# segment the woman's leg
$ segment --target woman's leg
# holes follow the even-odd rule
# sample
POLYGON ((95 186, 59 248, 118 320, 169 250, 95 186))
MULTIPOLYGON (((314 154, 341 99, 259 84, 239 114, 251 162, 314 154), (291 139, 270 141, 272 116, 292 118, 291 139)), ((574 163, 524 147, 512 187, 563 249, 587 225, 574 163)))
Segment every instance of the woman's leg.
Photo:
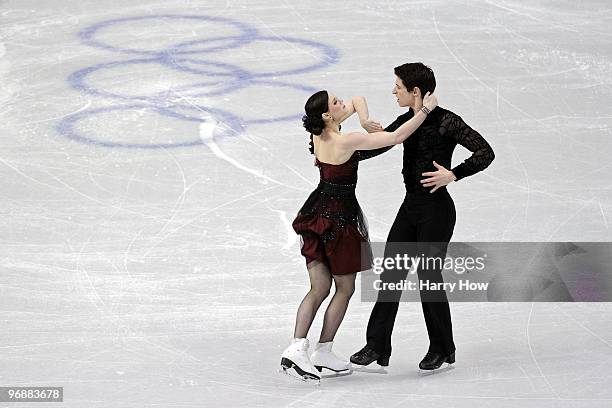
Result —
POLYGON ((309 329, 313 321, 317 311, 323 301, 329 294, 331 286, 331 275, 326 265, 318 260, 310 262, 307 266, 310 279, 311 288, 302 301, 297 312, 296 323, 294 333, 294 338, 306 338, 309 329))
POLYGON ((356 273, 346 275, 334 275, 333 277, 336 287, 336 291, 329 304, 325 313, 322 331, 319 342, 322 343, 333 341, 336 333, 342 321, 348 306, 351 297, 355 289, 355 285, 356 273))

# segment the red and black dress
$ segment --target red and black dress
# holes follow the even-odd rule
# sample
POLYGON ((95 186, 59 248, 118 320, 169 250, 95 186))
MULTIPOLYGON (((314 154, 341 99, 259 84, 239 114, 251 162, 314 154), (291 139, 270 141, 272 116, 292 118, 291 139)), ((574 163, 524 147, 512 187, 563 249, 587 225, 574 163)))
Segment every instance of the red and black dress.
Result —
POLYGON ((320 170, 320 182, 316 189, 311 193, 292 224, 294 230, 301 236, 302 244, 301 252, 306 259, 307 265, 316 260, 325 263, 333 275, 344 275, 370 269, 372 256, 368 233, 367 223, 355 195, 358 167, 359 161, 374 156, 367 151, 356 151, 347 162, 337 165, 325 163, 315 160, 315 164, 320 170))

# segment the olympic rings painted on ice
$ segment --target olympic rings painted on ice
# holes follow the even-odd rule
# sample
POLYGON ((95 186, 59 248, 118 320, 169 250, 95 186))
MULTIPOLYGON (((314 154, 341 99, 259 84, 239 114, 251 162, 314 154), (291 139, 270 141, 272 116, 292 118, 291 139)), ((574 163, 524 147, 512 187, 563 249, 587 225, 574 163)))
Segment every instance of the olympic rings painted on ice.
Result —
POLYGON ((114 111, 144 110, 167 117, 192 122, 204 122, 210 118, 203 117, 203 113, 213 115, 225 125, 214 137, 219 138, 239 134, 250 124, 264 124, 299 119, 302 114, 285 115, 273 118, 243 118, 221 109, 204 106, 196 102, 182 103, 186 96, 190 98, 224 95, 250 86, 264 85, 270 87, 288 88, 311 93, 317 88, 294 83, 278 81, 277 77, 301 74, 318 70, 335 63, 339 60, 339 51, 331 46, 315 41, 291 37, 272 37, 259 35, 257 29, 240 21, 218 16, 165 14, 163 15, 139 16, 102 21, 82 30, 79 35, 84 44, 109 51, 138 56, 132 59, 106 62, 85 67, 74 72, 67 78, 69 84, 75 89, 90 95, 130 102, 127 106, 120 105, 82 111, 68 116, 58 124, 57 129, 59 133, 75 141, 106 147, 129 148, 166 148, 194 146, 204 144, 199 136, 185 142, 169 143, 134 143, 105 140, 84 134, 76 128, 79 122, 86 118, 114 111), (218 36, 186 41, 158 50, 112 45, 97 38, 107 30, 144 21, 170 23, 174 21, 201 22, 216 24, 236 31, 236 35, 218 36), (91 76, 99 71, 145 64, 159 64, 173 70, 207 78, 205 80, 173 87, 152 94, 131 94, 112 91, 96 85, 91 76), (228 63, 210 60, 215 53, 244 46, 255 42, 289 44, 293 47, 305 47, 316 50, 319 55, 319 60, 302 67, 264 72, 254 72, 228 63), (195 114, 185 113, 196 110, 195 114))

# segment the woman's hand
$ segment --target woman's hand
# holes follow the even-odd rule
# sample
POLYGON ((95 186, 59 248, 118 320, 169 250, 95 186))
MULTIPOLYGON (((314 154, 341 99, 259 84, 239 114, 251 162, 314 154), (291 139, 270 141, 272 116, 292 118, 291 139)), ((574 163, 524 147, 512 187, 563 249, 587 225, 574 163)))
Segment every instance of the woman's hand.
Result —
POLYGON ((384 130, 382 126, 379 122, 372 120, 365 120, 367 121, 362 121, 361 124, 362 128, 366 130, 369 133, 380 132, 384 130))
POLYGON ((432 110, 436 107, 438 106, 438 101, 435 95, 433 95, 429 92, 428 91, 423 99, 423 106, 424 106, 431 111, 432 110))

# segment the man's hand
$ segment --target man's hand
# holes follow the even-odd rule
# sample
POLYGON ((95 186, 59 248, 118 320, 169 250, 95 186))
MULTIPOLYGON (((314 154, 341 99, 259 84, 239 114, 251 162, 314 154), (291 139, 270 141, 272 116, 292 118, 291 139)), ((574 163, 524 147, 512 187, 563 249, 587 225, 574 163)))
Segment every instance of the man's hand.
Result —
POLYGON ((366 120, 368 121, 361 122, 361 126, 369 133, 380 132, 384 130, 384 129, 379 122, 372 120, 366 120))
POLYGON ((447 185, 456 180, 456 177, 453 172, 445 168, 434 161, 433 160, 433 164, 437 170, 433 172, 425 172, 421 175, 429 177, 421 180, 421 184, 425 187, 435 186, 430 192, 431 193, 435 192, 439 188, 447 185))

